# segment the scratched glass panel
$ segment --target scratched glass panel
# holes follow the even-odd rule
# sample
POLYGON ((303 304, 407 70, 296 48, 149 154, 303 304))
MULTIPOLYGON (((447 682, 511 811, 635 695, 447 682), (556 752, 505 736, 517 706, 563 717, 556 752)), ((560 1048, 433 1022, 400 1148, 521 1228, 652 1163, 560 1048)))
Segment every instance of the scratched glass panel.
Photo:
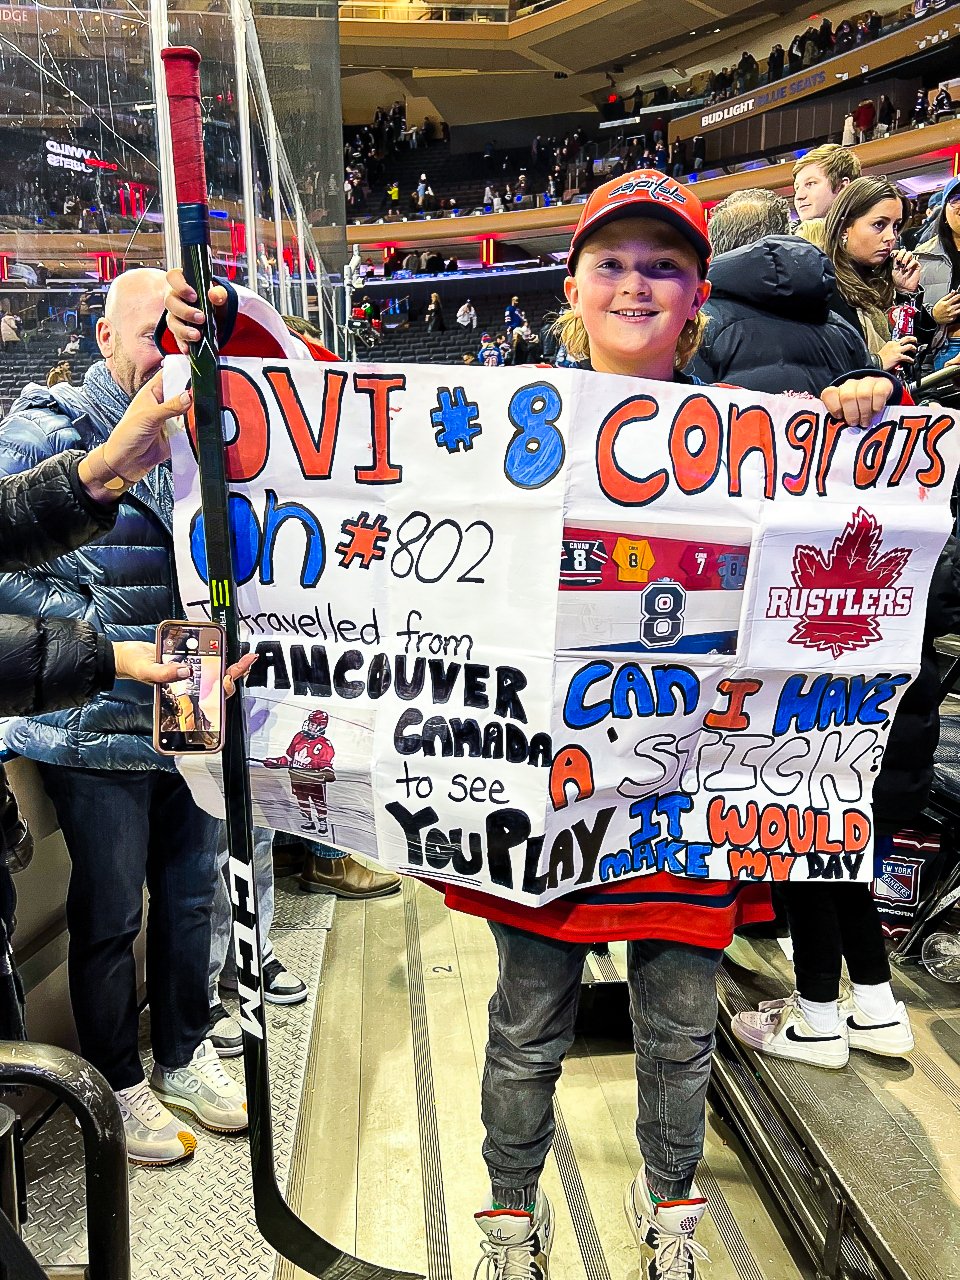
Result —
MULTIPOLYGON (((0 413, 5 412, 26 381, 44 381, 55 365, 65 362, 74 384, 98 355, 95 333, 107 286, 121 271, 135 266, 166 267, 155 88, 152 69, 151 16, 161 33, 163 9, 127 0, 41 3, 0 5, 0 312, 14 316, 19 338, 0 368, 0 413)), ((235 32, 231 0, 169 0, 164 42, 195 45, 202 54, 201 87, 214 262, 216 274, 255 288, 279 306, 282 263, 291 310, 303 311, 298 238, 303 239, 310 286, 308 309, 331 339, 337 274, 345 261, 337 26, 333 0, 320 0, 309 22, 263 20, 268 28, 261 42, 248 9, 235 32), (244 119, 238 74, 238 48, 246 52, 249 107, 244 119), (268 140, 275 127, 280 197, 275 203, 268 140), (247 138, 251 160, 251 192, 245 201, 241 160, 247 138)))
POLYGON ((97 353, 93 337, 106 283, 127 265, 162 266, 163 253, 154 101, 148 16, 142 5, 118 0, 109 7, 79 2, 75 4, 8 5, 0 13, 0 310, 15 316, 20 340, 5 363, 0 388, 0 410, 5 410, 26 380, 44 380, 50 368, 66 359, 75 382, 97 353))
POLYGON ((167 28, 169 43, 194 46, 200 53, 204 150, 211 220, 211 241, 215 274, 244 285, 249 283, 248 276, 241 162, 241 139, 240 100, 234 27, 228 0, 167 0, 167 28))

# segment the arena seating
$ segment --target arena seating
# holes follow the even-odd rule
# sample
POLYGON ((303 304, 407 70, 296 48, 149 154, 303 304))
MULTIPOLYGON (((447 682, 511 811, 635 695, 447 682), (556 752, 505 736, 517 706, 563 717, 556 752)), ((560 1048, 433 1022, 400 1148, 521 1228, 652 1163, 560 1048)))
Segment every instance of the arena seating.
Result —
MULTIPOLYGON (((367 356, 360 352, 360 358, 369 358, 392 363, 407 362, 460 364, 465 354, 476 355, 482 334, 487 331, 494 337, 504 332, 503 309, 511 297, 510 277, 505 277, 504 296, 496 302, 491 299, 474 299, 478 317, 477 329, 465 329, 456 323, 456 313, 466 296, 465 282, 457 281, 457 298, 439 289, 444 308, 445 333, 428 333, 422 314, 412 320, 408 327, 385 332, 382 344, 367 356)), ((555 315, 565 305, 558 289, 527 292, 518 286, 517 291, 521 307, 536 333, 549 315, 555 315)))
POLYGON ((485 171, 482 153, 451 154, 449 143, 439 141, 413 150, 402 150, 383 162, 383 182, 373 187, 367 210, 353 210, 352 217, 377 216, 381 213, 381 202, 386 184, 394 180, 398 182, 401 213, 407 213, 410 193, 416 189, 421 173, 425 174, 438 199, 455 198, 459 210, 468 212, 481 205, 485 186, 488 182, 502 194, 505 182, 509 181, 515 187, 520 170, 526 170, 531 194, 544 190, 546 175, 544 170, 531 166, 529 149, 498 150, 496 164, 489 173, 485 171), (508 161, 505 173, 503 168, 505 156, 508 161))
POLYGON ((57 353, 67 339, 63 333, 38 335, 28 342, 19 344, 21 349, 6 354, 0 353, 0 413, 6 413, 25 385, 30 382, 44 384, 50 368, 65 358, 71 367, 71 380, 75 386, 81 381, 86 371, 97 358, 96 353, 82 352, 70 357, 59 357, 57 353))

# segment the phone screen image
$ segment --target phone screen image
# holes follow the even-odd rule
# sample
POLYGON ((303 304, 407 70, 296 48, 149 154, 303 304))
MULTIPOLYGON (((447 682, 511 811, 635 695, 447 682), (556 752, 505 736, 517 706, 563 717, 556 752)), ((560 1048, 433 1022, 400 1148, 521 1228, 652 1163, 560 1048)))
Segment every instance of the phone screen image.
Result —
POLYGON ((201 624, 170 624, 162 627, 160 638, 161 662, 173 662, 189 668, 189 675, 159 687, 159 709, 158 742, 164 752, 217 751, 221 741, 223 702, 222 698, 223 636, 219 629, 201 624))

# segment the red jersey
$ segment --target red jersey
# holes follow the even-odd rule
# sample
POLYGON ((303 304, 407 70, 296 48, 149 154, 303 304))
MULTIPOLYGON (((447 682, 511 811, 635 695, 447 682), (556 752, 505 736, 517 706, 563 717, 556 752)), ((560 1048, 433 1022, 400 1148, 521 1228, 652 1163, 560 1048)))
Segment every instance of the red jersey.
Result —
MULTIPOLYGON (((218 318, 218 342, 220 356, 249 356, 263 359, 337 361, 338 357, 313 338, 290 330, 273 306, 245 287, 221 280, 216 280, 227 291, 228 299, 223 315, 218 318)), ((176 354, 178 348, 168 330, 165 311, 155 331, 155 343, 164 354, 176 354)))
POLYGON ((773 919, 769 885, 736 881, 700 881, 661 872, 590 888, 533 909, 459 886, 444 885, 447 907, 559 940, 583 943, 649 939, 677 942, 715 949, 728 947, 738 926, 773 919))
POLYGON ((335 753, 333 746, 327 738, 308 735, 301 731, 291 741, 284 756, 264 760, 264 766, 270 768, 280 768, 285 767, 305 771, 313 771, 331 768, 335 753))

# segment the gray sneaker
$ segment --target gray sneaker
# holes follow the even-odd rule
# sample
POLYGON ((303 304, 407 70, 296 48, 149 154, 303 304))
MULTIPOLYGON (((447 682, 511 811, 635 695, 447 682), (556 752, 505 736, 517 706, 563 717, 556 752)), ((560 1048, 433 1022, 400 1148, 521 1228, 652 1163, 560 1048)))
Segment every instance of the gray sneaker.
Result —
POLYGON ((193 1156, 198 1141, 193 1131, 159 1102, 144 1079, 137 1085, 115 1092, 122 1113, 128 1159, 132 1164, 163 1166, 185 1161, 193 1156))
POLYGON ((218 1056, 222 1058, 236 1057, 243 1054, 242 1030, 238 1022, 231 1016, 222 1003, 217 1002, 210 1010, 209 1038, 217 1052, 218 1056))
POLYGON ((635 1180, 626 1188, 624 1195, 625 1212, 639 1250, 639 1275, 647 1280, 697 1280, 699 1273, 698 1261, 710 1261, 706 1250, 692 1237, 707 1208, 707 1203, 693 1183, 689 1199, 654 1202, 646 1181, 645 1167, 642 1163, 635 1180))
POLYGON ((244 1092, 223 1069, 218 1053, 208 1038, 200 1043, 187 1067, 170 1070, 155 1065, 151 1079, 151 1085, 159 1097, 171 1106, 188 1111, 206 1128, 220 1133, 238 1133, 247 1130, 248 1119, 244 1092))

